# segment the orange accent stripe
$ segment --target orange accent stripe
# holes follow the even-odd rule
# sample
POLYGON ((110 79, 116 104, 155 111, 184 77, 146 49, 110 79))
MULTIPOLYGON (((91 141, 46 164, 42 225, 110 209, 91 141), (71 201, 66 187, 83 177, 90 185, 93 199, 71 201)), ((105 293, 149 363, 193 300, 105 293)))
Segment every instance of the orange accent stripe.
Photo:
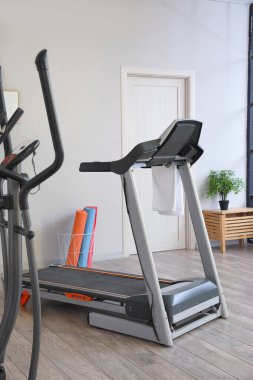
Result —
POLYGON ((80 300, 85 302, 89 302, 93 300, 93 298, 89 296, 81 294, 75 293, 65 293, 65 295, 68 299, 69 298, 77 300, 80 300))
MULTIPOLYGON (((143 276, 137 275, 133 275, 121 273, 117 273, 113 272, 105 271, 97 269, 84 268, 60 265, 54 266, 59 268, 75 270, 89 272, 99 273, 107 275, 112 275, 116 277, 133 278, 133 279, 142 280, 144 279, 143 276)), ((159 282, 166 283, 170 284, 176 282, 172 280, 160 279, 159 279, 159 282)))

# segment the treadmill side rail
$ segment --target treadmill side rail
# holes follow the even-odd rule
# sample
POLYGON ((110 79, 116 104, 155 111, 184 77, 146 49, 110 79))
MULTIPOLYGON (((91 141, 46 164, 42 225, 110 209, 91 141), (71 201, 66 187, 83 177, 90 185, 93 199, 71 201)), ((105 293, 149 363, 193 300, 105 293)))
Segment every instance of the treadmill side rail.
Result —
MULTIPOLYGON (((171 324, 174 324, 182 321, 186 321, 186 319, 194 319, 194 317, 199 316, 199 317, 202 315, 213 314, 213 312, 209 313, 211 312, 208 311, 211 307, 213 311, 218 309, 214 307, 218 305, 219 305, 219 297, 217 296, 199 304, 185 310, 176 314, 168 315, 171 324)), ((186 323, 189 324, 191 323, 186 323)))
MULTIPOLYGON (((64 295, 59 293, 50 292, 41 290, 40 293, 40 298, 45 299, 57 301, 65 303, 73 304, 92 309, 105 312, 115 313, 119 314, 126 315, 125 308, 126 307, 122 306, 118 303, 102 301, 86 301, 76 299, 68 298, 64 295)), ((31 289, 27 290, 31 293, 31 289)))
POLYGON ((218 311, 215 313, 209 314, 200 319, 198 319, 195 321, 182 327, 177 329, 172 332, 173 339, 177 338, 177 337, 182 335, 192 330, 209 322, 221 316, 220 311, 218 311))
POLYGON ((121 333, 123 334, 132 336, 151 341, 162 344, 166 346, 170 346, 171 345, 165 342, 158 341, 156 334, 153 327, 149 325, 127 320, 122 318, 118 318, 113 316, 96 313, 93 312, 89 314, 89 325, 108 330, 121 333))

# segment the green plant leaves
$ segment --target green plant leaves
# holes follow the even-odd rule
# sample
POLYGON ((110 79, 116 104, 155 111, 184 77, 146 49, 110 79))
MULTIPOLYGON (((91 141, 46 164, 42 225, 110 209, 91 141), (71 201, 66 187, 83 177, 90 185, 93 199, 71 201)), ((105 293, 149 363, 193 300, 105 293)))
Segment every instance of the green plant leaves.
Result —
POLYGON ((211 170, 208 178, 207 191, 206 195, 211 198, 219 194, 221 200, 226 200, 229 193, 238 194, 244 187, 244 183, 241 178, 235 177, 235 173, 231 170, 227 170, 215 171, 211 170))

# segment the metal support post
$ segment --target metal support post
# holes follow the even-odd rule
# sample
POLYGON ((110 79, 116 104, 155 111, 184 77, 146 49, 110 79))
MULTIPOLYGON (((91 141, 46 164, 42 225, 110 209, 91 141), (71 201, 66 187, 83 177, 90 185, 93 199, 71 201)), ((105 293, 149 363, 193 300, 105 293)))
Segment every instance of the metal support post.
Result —
MULTIPOLYGON (((6 223, 5 216, 5 212, 4 208, 0 208, 0 222, 2 222, 0 226, 1 247, 2 247, 3 267, 3 281, 5 296, 7 292, 8 278, 8 245, 7 230, 5 224, 6 223)), ((3 192, 3 179, 0 179, 0 198, 3 202, 4 197, 3 192)))
POLYGON ((221 306, 221 315, 224 319, 228 317, 228 312, 222 288, 220 282, 214 259, 203 216, 199 200, 194 181, 192 175, 190 166, 189 162, 184 164, 185 165, 179 166, 179 170, 181 177, 192 222, 199 250, 204 271, 206 278, 216 284, 218 289, 220 298, 221 306))
MULTIPOLYGON (((8 286, 6 294, 6 298, 4 312, 0 328, 0 358, 3 360, 4 353, 13 329, 16 319, 19 307, 19 303, 21 294, 22 278, 22 255, 21 236, 13 231, 13 227, 20 224, 21 217, 19 207, 19 184, 11 179, 8 179, 8 193, 13 196, 13 209, 8 210, 8 282, 8 286)), ((19 168, 17 168, 18 173, 19 168)))
POLYGON ((152 254, 149 244, 139 200, 137 190, 132 171, 131 169, 121 176, 126 202, 127 209, 134 238, 146 288, 148 299, 152 314, 154 329, 158 342, 165 345, 170 346, 173 344, 171 331, 170 330, 167 314, 164 305, 152 254))
MULTIPOLYGON (((34 239, 32 233, 30 239, 28 233, 25 238, 26 242, 26 245, 28 261, 31 280, 31 284, 33 300, 33 341, 31 361, 29 376, 29 380, 35 380, 37 377, 38 363, 39 359, 41 336, 41 310, 40 291, 38 281, 38 275, 35 256, 34 239)), ((25 231, 31 231, 31 225, 29 209, 27 209, 22 211, 23 224, 25 231)))

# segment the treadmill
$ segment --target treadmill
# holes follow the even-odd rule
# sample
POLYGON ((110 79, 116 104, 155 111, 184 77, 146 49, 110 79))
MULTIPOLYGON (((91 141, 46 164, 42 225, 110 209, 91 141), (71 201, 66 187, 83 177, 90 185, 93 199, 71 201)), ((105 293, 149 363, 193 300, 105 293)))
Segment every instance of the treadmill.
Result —
MULTIPOLYGON (((198 144, 202 126, 202 122, 187 119, 174 121, 158 139, 144 142, 137 145, 122 159, 111 162, 84 162, 80 164, 79 172, 111 172, 120 175, 132 231, 142 272, 142 276, 95 269, 56 265, 38 271, 41 298, 77 304, 84 306, 88 309, 88 322, 92 326, 109 330, 152 341, 167 346, 171 346, 175 338, 218 317, 228 318, 228 313, 204 222, 198 197, 191 172, 191 167, 201 156, 203 151, 198 144), (140 170, 162 165, 165 166, 176 165, 181 177, 204 271, 203 277, 197 278, 182 279, 175 281, 158 279, 145 227, 134 177, 134 169, 140 170)), ((24 288, 31 292, 31 281, 29 273, 25 273, 22 280, 24 288)))

